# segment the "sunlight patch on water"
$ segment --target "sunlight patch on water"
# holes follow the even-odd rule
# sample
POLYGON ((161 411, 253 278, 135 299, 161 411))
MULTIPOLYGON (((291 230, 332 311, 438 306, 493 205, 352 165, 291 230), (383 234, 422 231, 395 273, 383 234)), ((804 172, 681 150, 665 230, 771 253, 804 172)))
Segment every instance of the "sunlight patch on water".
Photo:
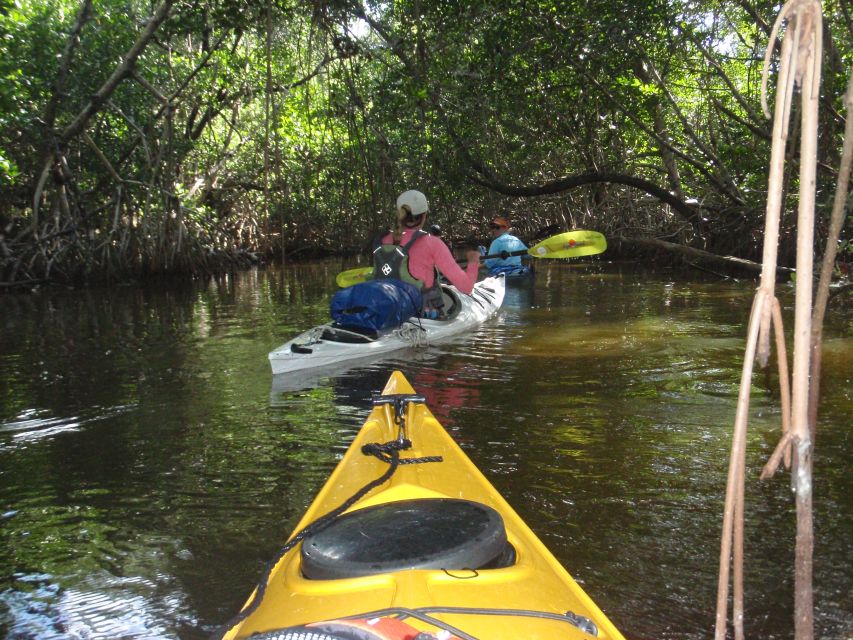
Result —
POLYGON ((94 638, 148 639, 153 640, 173 638, 169 624, 162 622, 163 611, 157 611, 165 603, 172 618, 176 610, 186 608, 179 590, 168 585, 165 576, 160 583, 138 578, 124 578, 103 574, 91 577, 92 587, 87 587, 86 583, 70 588, 62 588, 49 574, 17 574, 13 577, 15 588, 0 592, 0 603, 6 611, 0 619, 7 632, 8 640, 88 640, 94 638), (164 590, 172 592, 165 598, 164 590))
POLYGON ((62 434, 77 432, 86 424, 114 417, 134 409, 134 405, 120 405, 112 407, 93 407, 90 416, 74 416, 60 417, 51 415, 47 409, 26 409, 10 420, 0 424, 0 439, 7 433, 12 437, 6 442, 0 441, 0 451, 8 450, 38 441, 47 440, 62 434))
MULTIPOLYGON (((78 431, 81 425, 80 421, 77 417, 58 418, 50 416, 39 417, 49 412, 31 409, 23 412, 10 421, 0 424, 0 433, 10 433, 14 443, 22 443, 51 437, 61 433, 78 431)), ((0 449, 7 448, 0 445, 0 449)))
POLYGON ((704 352, 710 349, 717 351, 736 350, 744 345, 744 338, 730 335, 730 331, 724 327, 715 328, 714 335, 708 335, 709 330, 706 322, 689 322, 660 318, 641 318, 634 320, 621 320, 609 322, 598 320, 594 324, 582 323, 555 324, 544 322, 528 328, 526 334, 508 347, 514 351, 520 351, 526 356, 574 358, 605 355, 616 356, 640 349, 644 354, 655 353, 685 353, 685 349, 691 353, 704 352))

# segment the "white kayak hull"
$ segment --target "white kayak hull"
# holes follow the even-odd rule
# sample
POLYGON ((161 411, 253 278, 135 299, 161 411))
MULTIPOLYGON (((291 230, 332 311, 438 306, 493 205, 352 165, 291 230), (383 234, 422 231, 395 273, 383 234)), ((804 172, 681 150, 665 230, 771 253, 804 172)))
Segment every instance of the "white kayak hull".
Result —
POLYGON ((323 367, 350 360, 365 358, 413 346, 425 346, 460 334, 478 325, 494 314, 501 307, 505 292, 505 279, 501 277, 489 277, 477 283, 470 295, 460 293, 453 285, 443 285, 445 296, 454 306, 448 320, 412 319, 399 327, 380 334, 373 339, 360 339, 358 335, 337 329, 331 324, 321 325, 303 333, 270 352, 268 357, 274 375, 317 367, 323 367))

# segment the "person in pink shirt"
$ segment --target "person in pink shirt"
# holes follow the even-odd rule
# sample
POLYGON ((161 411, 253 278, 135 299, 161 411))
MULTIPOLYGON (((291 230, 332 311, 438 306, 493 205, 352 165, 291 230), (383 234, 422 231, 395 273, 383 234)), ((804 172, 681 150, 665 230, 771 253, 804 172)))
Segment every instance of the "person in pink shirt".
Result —
POLYGON ((389 277, 407 281, 420 287, 424 297, 425 309, 440 305, 441 296, 436 277, 436 269, 451 283, 463 293, 470 294, 478 277, 480 253, 476 250, 466 251, 467 266, 464 270, 458 265, 449 249, 442 239, 423 230, 429 209, 427 200, 423 193, 410 189, 397 198, 397 228, 381 237, 374 250, 375 278, 389 277))

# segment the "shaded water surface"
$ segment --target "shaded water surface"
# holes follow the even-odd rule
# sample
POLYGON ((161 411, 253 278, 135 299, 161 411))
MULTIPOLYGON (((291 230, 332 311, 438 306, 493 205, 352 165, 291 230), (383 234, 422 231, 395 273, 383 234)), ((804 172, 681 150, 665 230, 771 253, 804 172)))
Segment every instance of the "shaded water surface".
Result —
MULTIPOLYGON (((694 280, 600 263, 544 265, 533 288, 510 290, 503 311, 472 335, 422 351, 407 351, 371 363, 292 379, 272 379, 266 353, 305 327, 324 321, 339 264, 327 263, 250 272, 188 288, 129 288, 0 296, 0 638, 205 638, 242 605, 262 570, 330 472, 370 409, 370 392, 381 389, 391 370, 401 368, 462 447, 627 636, 639 638, 707 638, 712 637, 721 521, 729 449, 753 282, 694 280)), ((824 354, 823 398, 815 463, 815 570, 816 638, 853 637, 850 556, 853 522, 849 465, 853 346, 851 313, 836 305, 828 316, 824 354)), ((778 440, 779 410, 776 374, 754 375, 748 448, 746 629, 749 637, 792 639, 794 512, 786 473, 761 483, 756 476, 778 440)), ((790 334, 794 291, 780 289, 790 334)))

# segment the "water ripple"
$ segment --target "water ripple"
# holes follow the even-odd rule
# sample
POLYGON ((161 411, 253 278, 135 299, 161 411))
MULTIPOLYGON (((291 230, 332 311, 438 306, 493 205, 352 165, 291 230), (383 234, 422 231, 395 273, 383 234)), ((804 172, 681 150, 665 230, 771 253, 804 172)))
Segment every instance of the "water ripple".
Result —
POLYGON ((0 620, 6 629, 8 640, 52 640, 137 639, 154 640, 175 638, 170 629, 177 619, 186 624, 194 624, 192 617, 179 613, 188 609, 179 589, 169 584, 170 580, 162 575, 156 581, 137 577, 123 578, 101 573, 87 578, 93 586, 87 588, 86 582, 74 587, 62 588, 49 574, 17 574, 13 576, 15 587, 0 592, 0 602, 5 610, 0 620))
POLYGON ((0 436, 8 434, 12 437, 5 443, 0 443, 0 451, 29 443, 52 438, 61 434, 79 432, 85 425, 114 417, 134 409, 136 405, 119 405, 111 407, 94 407, 90 409, 87 416, 54 416, 50 411, 43 409, 26 409, 10 420, 0 423, 0 436))

